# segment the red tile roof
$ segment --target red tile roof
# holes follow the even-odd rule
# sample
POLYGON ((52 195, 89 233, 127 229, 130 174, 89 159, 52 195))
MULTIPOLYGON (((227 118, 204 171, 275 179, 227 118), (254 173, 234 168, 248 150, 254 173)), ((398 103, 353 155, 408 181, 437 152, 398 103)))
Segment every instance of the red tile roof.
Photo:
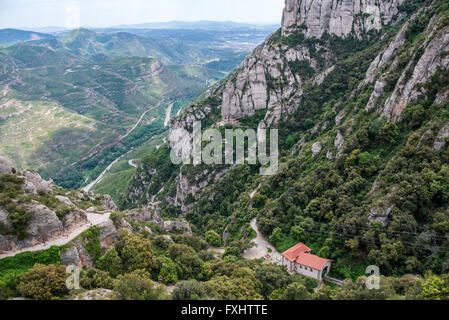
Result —
POLYGON ((290 261, 295 262, 308 267, 312 268, 316 270, 322 270, 326 264, 332 260, 322 258, 317 256, 310 253, 311 249, 302 243, 298 243, 298 244, 281 254, 290 261))
POLYGON ((301 253, 296 260, 296 262, 300 264, 316 270, 322 270, 328 262, 333 261, 331 260, 322 258, 312 254, 308 253, 301 253))
POLYGON ((292 262, 295 261, 298 256, 302 253, 307 252, 311 252, 311 249, 304 244, 302 243, 298 243, 298 244, 284 252, 283 255, 285 257, 290 261, 292 262))

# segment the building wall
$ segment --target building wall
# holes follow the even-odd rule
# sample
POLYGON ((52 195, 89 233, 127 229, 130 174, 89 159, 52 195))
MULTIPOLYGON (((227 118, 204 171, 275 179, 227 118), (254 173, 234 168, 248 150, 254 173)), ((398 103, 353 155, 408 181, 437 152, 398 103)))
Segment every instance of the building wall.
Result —
POLYGON ((297 272, 297 273, 307 277, 316 278, 314 279, 320 280, 321 275, 321 271, 296 263, 294 265, 294 270, 292 270, 297 272))
POLYGON ((316 279, 319 281, 323 280, 322 279, 322 272, 327 266, 328 270, 328 274, 330 272, 331 268, 331 262, 326 263, 322 270, 318 270, 304 266, 294 262, 290 262, 289 260, 284 257, 283 256, 282 263, 282 264, 287 266, 289 272, 295 272, 304 276, 309 277, 316 279))

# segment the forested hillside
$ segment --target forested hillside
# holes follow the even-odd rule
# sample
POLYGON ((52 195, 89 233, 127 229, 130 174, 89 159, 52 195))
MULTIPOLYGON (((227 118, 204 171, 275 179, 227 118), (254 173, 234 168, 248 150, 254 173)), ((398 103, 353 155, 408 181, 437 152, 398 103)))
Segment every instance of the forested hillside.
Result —
MULTIPOLYGON (((59 186, 77 189, 86 185, 97 178, 110 163, 133 148, 139 147, 156 135, 165 131, 166 110, 173 104, 186 104, 217 80, 221 79, 245 57, 240 54, 233 60, 228 58, 229 50, 219 50, 190 45, 176 40, 151 39, 124 32, 109 34, 96 33, 86 29, 77 29, 58 37, 41 37, 32 41, 20 42, 0 48, 0 153, 15 162, 19 168, 33 168, 46 178, 53 178, 59 186)), ((30 34, 16 29, 15 34, 30 34)), ((1 34, 9 34, 13 31, 3 30, 1 34)))
POLYGON ((335 260, 333 274, 337 277, 354 279, 363 274, 367 265, 378 265, 383 275, 423 274, 429 271, 439 274, 448 272, 449 265, 448 246, 449 154, 447 140, 449 133, 448 95, 449 91, 449 6, 447 1, 380 1, 373 4, 369 1, 288 0, 286 5, 282 28, 268 38, 265 43, 256 49, 232 75, 209 90, 205 99, 195 102, 171 123, 171 129, 184 128, 190 130, 193 120, 202 120, 203 129, 215 126, 222 128, 278 128, 281 159, 279 171, 271 177, 261 177, 257 166, 245 165, 241 166, 171 165, 169 146, 161 148, 144 159, 132 181, 127 198, 127 207, 156 206, 163 216, 185 216, 194 227, 194 231, 203 235, 212 230, 221 235, 233 246, 234 241, 245 237, 245 226, 257 216, 260 229, 281 252, 300 241, 308 244, 317 254, 335 260))

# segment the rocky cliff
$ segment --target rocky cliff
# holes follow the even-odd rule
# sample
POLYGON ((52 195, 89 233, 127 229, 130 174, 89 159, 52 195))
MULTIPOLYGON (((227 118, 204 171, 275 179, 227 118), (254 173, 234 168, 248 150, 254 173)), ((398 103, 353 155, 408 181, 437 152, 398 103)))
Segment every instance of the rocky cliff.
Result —
POLYGON ((113 210, 117 208, 109 196, 92 197, 86 194, 61 189, 53 185, 52 181, 44 181, 39 174, 25 170, 21 172, 17 171, 9 160, 0 156, 0 252, 5 253, 34 246, 43 242, 64 237, 79 228, 89 224, 85 210, 79 207, 103 210, 113 210))
MULTIPOLYGON (((327 255, 344 262, 337 269, 350 261, 356 264, 363 260, 383 267, 385 271, 419 272, 425 268, 440 272, 449 268, 449 259, 444 241, 447 237, 449 133, 448 99, 449 95, 448 45, 449 6, 447 1, 425 1, 403 0, 368 1, 287 0, 281 29, 274 33, 260 46, 225 80, 208 90, 205 98, 197 101, 172 120, 171 129, 185 128, 191 133, 194 120, 201 120, 203 128, 256 128, 275 127, 279 129, 280 161, 279 171, 271 177, 260 177, 253 166, 219 166, 195 165, 173 166, 168 175, 153 155, 144 161, 132 183, 128 200, 131 206, 158 206, 163 214, 184 214, 197 229, 205 232, 211 229, 238 238, 243 226, 253 217, 258 216, 260 230, 281 247, 302 239, 322 248, 327 255)), ((174 141, 190 140, 191 136, 184 135, 174 141)))
MULTIPOLYGON (((407 14, 399 9, 404 0, 378 1, 331 1, 321 0, 317 1, 287 0, 285 6, 281 29, 270 36, 264 43, 254 50, 228 79, 208 91, 206 99, 193 104, 171 122, 171 147, 178 141, 190 142, 191 136, 181 135, 176 137, 177 129, 185 128, 191 131, 193 122, 199 120, 204 124, 220 127, 226 125, 239 125, 239 120, 246 117, 258 119, 253 128, 277 127, 280 121, 284 121, 297 111, 302 104, 305 90, 313 86, 320 86, 328 76, 341 71, 334 69, 345 49, 336 51, 335 44, 339 41, 329 35, 345 38, 355 39, 342 42, 342 46, 350 46, 359 40, 361 44, 368 39, 379 39, 382 28, 399 23, 407 14)), ((167 199, 172 205, 181 207, 184 213, 192 206, 184 201, 192 196, 197 201, 202 190, 225 174, 229 168, 209 168, 195 169, 195 174, 191 175, 181 172, 176 179, 176 193, 172 193, 167 199)), ((139 181, 132 184, 129 200, 134 206, 146 192, 144 204, 158 200, 156 195, 161 196, 161 188, 149 195, 146 190, 155 168, 145 168, 139 172, 139 181)), ((343 145, 344 139, 340 132, 336 145, 338 153, 343 145)), ((388 60, 388 55, 393 56, 395 48, 388 48, 386 55, 378 54, 384 60, 388 60)), ((374 78, 375 60, 367 77, 374 78)), ((314 149, 315 154, 322 152, 316 143, 314 149)), ((383 61, 376 67, 379 68, 387 62, 383 61)), ((379 94, 380 89, 372 94, 379 94)), ((331 157, 330 150, 327 155, 331 157)))
POLYGON ((286 0, 282 21, 282 31, 284 35, 288 35, 298 31, 303 33, 307 37, 313 37, 320 38, 326 33, 344 38, 352 33, 359 36, 373 30, 379 31, 385 26, 396 23, 406 15, 398 10, 400 6, 406 0, 383 0, 379 1, 375 0, 286 0))

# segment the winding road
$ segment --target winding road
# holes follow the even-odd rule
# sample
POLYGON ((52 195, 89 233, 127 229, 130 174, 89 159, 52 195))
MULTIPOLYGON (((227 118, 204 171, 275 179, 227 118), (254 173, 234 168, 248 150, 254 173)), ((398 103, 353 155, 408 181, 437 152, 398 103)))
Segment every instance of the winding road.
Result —
MULTIPOLYGON (((89 193, 91 189, 103 179, 105 175, 109 172, 113 165, 114 165, 125 156, 130 153, 133 149, 122 155, 116 159, 98 176, 95 180, 85 187, 81 189, 81 190, 86 192, 89 193)), ((120 138, 120 142, 122 140, 131 134, 139 125, 140 124, 147 113, 159 107, 163 101, 160 101, 156 106, 152 107, 144 112, 140 117, 136 124, 134 126, 130 131, 128 131, 126 135, 120 138)))
POLYGON ((282 255, 277 251, 275 247, 268 242, 268 241, 258 229, 257 224, 257 220, 256 218, 251 221, 250 225, 256 232, 257 236, 253 241, 256 245, 256 246, 245 251, 243 255, 245 259, 257 259, 264 258, 272 254, 272 262, 281 261, 282 255))
POLYGON ((62 246, 69 243, 88 229, 93 226, 96 226, 108 221, 111 213, 109 212, 103 214, 91 212, 86 212, 89 223, 81 227, 62 237, 57 238, 47 242, 45 244, 41 244, 31 247, 21 249, 13 251, 3 254, 0 253, 0 259, 11 257, 24 252, 35 252, 50 249, 51 246, 62 246))

